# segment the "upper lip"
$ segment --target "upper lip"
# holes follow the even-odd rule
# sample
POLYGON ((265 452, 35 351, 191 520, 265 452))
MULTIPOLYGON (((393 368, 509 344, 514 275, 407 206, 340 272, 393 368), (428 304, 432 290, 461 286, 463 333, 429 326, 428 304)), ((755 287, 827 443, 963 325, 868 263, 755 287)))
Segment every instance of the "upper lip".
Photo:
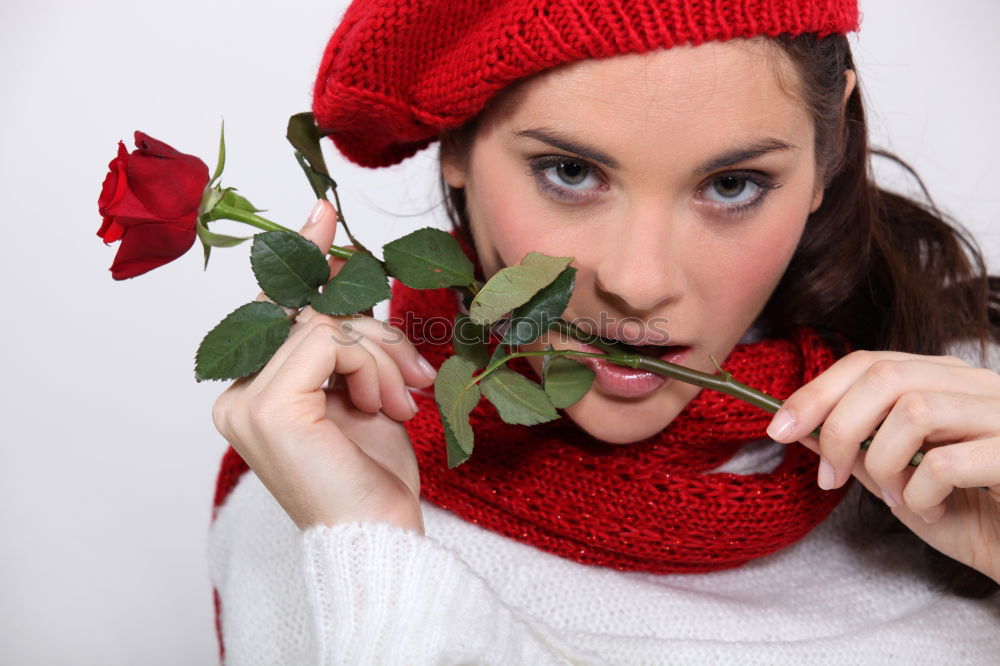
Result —
POLYGON ((597 335, 605 341, 613 343, 621 343, 636 347, 640 347, 648 345, 665 346, 689 346, 685 343, 677 340, 671 336, 661 336, 649 335, 635 339, 624 340, 608 334, 608 331, 603 331, 597 335))

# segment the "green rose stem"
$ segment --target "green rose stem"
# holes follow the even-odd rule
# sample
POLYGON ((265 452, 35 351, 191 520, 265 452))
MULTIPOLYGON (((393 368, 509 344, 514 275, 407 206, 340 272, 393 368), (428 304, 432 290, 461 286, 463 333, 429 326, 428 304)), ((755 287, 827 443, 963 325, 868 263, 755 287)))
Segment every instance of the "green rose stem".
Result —
MULTIPOLYGON (((282 231, 292 233, 297 233, 292 230, 252 212, 232 206, 220 201, 214 205, 206 215, 211 220, 227 219, 244 223, 266 231, 282 231)), ((344 248, 336 245, 331 245, 327 252, 331 255, 344 259, 350 258, 356 251, 348 248, 344 248)))

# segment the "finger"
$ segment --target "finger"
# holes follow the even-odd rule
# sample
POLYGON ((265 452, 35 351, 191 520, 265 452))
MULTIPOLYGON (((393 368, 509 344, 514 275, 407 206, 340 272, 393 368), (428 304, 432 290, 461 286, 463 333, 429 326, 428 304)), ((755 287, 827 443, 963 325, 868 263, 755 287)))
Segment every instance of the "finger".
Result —
POLYGON ((930 391, 904 394, 895 404, 876 434, 865 457, 865 468, 890 506, 898 504, 911 472, 909 461, 927 443, 957 442, 987 438, 1000 433, 1000 399, 959 393, 930 391))
POLYGON ((343 345, 339 341, 345 337, 339 323, 335 321, 315 323, 288 357, 265 390, 280 395, 296 396, 318 391, 332 374, 343 374, 346 378, 351 400, 358 409, 373 414, 383 407, 379 392, 378 369, 371 353, 361 345, 343 345))
POLYGON ((312 322, 300 341, 286 357, 271 379, 261 391, 292 397, 317 393, 330 376, 335 373, 346 375, 352 402, 363 411, 374 413, 380 409, 378 374, 374 358, 362 345, 344 346, 336 341, 343 335, 336 320, 322 321, 317 318, 312 322))
POLYGON ((300 235, 316 244, 326 257, 336 233, 337 223, 337 212, 329 201, 318 199, 315 204, 306 223, 300 230, 300 235))
MULTIPOLYGON (((386 354, 377 343, 355 331, 351 322, 341 320, 341 331, 344 336, 340 343, 344 345, 358 344, 363 346, 373 357, 376 364, 382 411, 389 417, 401 422, 411 418, 417 411, 416 403, 410 395, 405 386, 403 378, 395 361, 386 354)), ((352 380, 349 376, 348 386, 352 380)))
POLYGON ((959 359, 948 356, 929 357, 899 352, 884 352, 856 351, 840 359, 819 375, 789 396, 775 415, 768 429, 768 434, 777 441, 788 442, 799 440, 809 433, 825 419, 834 404, 873 365, 881 361, 931 360, 936 364, 951 367, 970 367, 959 359))
POLYGON ((264 386, 268 384, 289 356, 308 333, 316 326, 322 324, 334 326, 339 325, 334 318, 317 313, 313 309, 312 316, 303 319, 300 315, 292 325, 288 337, 276 351, 262 369, 256 373, 254 381, 255 386, 258 391, 264 386))
POLYGON ((919 357, 915 359, 880 360, 870 365, 853 384, 849 386, 842 396, 836 397, 833 409, 815 425, 823 424, 820 439, 821 455, 830 465, 834 471, 833 487, 838 487, 849 478, 854 463, 860 454, 859 444, 873 433, 885 419, 898 401, 906 394, 933 391, 977 393, 976 374, 980 370, 966 366, 946 365, 919 357))
POLYGON ((833 469, 832 488, 841 485, 849 476, 851 467, 859 452, 857 445, 871 434, 885 417, 902 392, 939 389, 970 392, 993 393, 1000 388, 1000 380, 986 380, 987 371, 981 371, 950 357, 932 357, 886 352, 872 353, 866 352, 857 356, 854 363, 842 363, 846 357, 791 395, 772 420, 767 432, 777 441, 795 441, 821 425, 821 454, 833 469), (992 382, 998 386, 986 386, 992 382))
POLYGON ((349 319, 345 318, 341 319, 352 326, 355 331, 377 344, 380 349, 391 358, 401 373, 406 385, 421 388, 430 386, 436 375, 436 371, 430 362, 422 357, 415 346, 400 329, 380 320, 354 315, 349 319))
MULTIPOLYGON (((906 509, 921 517, 927 523, 937 522, 946 512, 945 501, 954 489, 986 487, 1000 490, 1000 438, 994 437, 988 439, 958 443, 935 448, 927 452, 902 492, 902 499, 906 509)), ((983 493, 991 502, 995 499, 983 493)))

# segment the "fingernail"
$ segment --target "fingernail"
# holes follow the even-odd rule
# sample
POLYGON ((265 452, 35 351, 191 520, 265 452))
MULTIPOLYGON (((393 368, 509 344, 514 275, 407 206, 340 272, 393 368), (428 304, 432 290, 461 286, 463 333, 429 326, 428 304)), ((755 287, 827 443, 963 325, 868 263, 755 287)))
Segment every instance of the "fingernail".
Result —
POLYGON ((927 516, 925 515, 921 515, 922 520, 927 524, 932 524, 937 522, 940 518, 940 516, 932 517, 927 516))
POLYGON ((767 434, 776 441, 781 441, 788 438, 794 429, 796 422, 795 416, 788 410, 784 408, 780 408, 776 413, 773 418, 767 429, 767 434))
POLYGON ((312 226, 318 221, 325 211, 324 200, 317 200, 311 212, 304 228, 312 226))
POLYGON ((829 490, 834 487, 836 480, 835 472, 833 467, 826 459, 821 457, 818 472, 817 482, 819 487, 824 490, 829 490))
POLYGON ((417 361, 422 370, 429 378, 434 379, 438 373, 431 364, 422 356, 418 356, 417 361))
POLYGON ((898 501, 895 496, 892 492, 882 487, 879 487, 881 493, 884 501, 886 505, 890 508, 894 508, 898 505, 898 501))
POLYGON ((408 401, 413 411, 413 412, 417 412, 418 408, 412 395, 409 391, 404 391, 406 395, 408 401))

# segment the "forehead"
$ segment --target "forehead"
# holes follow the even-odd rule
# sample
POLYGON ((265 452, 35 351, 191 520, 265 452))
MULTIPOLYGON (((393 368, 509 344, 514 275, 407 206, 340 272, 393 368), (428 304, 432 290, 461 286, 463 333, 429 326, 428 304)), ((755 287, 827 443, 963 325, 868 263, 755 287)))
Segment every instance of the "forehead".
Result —
POLYGON ((806 106, 798 91, 798 74, 783 50, 764 39, 717 42, 571 63, 545 72, 520 84, 492 115, 510 131, 542 126, 583 134, 595 140, 648 149, 660 140, 704 142, 713 136, 720 141, 745 141, 749 134, 781 135, 812 128, 806 106))

